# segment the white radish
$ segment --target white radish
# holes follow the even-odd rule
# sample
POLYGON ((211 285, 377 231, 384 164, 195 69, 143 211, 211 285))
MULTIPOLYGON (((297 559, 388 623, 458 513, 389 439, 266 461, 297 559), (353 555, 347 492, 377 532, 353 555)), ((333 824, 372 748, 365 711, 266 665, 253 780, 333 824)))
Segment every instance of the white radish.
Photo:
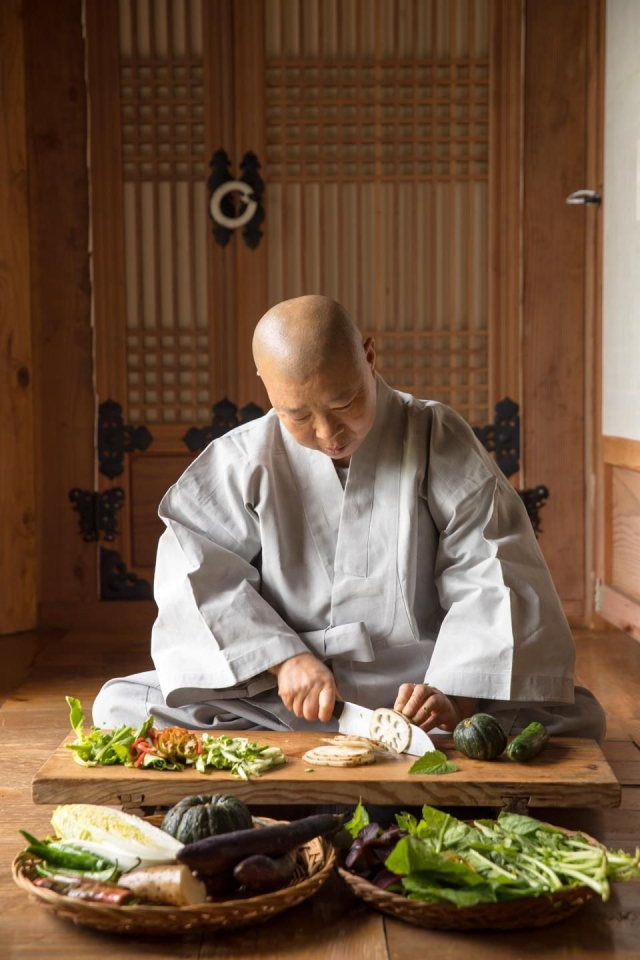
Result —
POLYGON ((187 865, 169 864, 142 868, 123 875, 119 881, 119 885, 128 889, 143 901, 180 907, 189 906, 204 903, 207 898, 206 886, 195 877, 187 865))
POLYGON ((401 714, 389 708, 379 708, 373 712, 370 724, 370 733, 372 738, 380 741, 399 753, 404 752, 410 744, 411 738, 411 725, 408 719, 401 714))

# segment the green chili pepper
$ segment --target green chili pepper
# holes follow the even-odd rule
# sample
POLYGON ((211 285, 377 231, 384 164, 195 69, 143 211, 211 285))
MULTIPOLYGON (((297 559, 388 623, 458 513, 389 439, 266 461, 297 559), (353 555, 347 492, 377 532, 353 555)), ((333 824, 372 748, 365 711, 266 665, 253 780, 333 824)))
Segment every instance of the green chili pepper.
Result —
POLYGON ((39 857, 43 860, 58 866, 87 871, 100 871, 115 866, 112 862, 86 851, 82 851, 67 844, 56 841, 47 843, 39 840, 23 830, 19 831, 29 843, 27 852, 39 857))
POLYGON ((63 879, 85 879, 100 882, 114 881, 118 879, 120 872, 116 866, 100 871, 84 871, 58 865, 52 865, 50 866, 43 862, 35 864, 35 871, 39 876, 63 879))

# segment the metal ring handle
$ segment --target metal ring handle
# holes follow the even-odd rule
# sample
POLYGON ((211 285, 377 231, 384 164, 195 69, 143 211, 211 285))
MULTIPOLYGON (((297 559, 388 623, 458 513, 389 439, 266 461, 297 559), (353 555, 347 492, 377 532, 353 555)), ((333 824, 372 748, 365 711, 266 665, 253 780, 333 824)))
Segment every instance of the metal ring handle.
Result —
POLYGON ((215 222, 228 229, 237 229, 248 223, 254 216, 259 205, 255 199, 252 187, 240 180, 230 180, 219 186, 212 195, 210 201, 210 213, 215 222), (226 216, 221 209, 222 200, 230 193, 239 192, 246 206, 244 210, 237 217, 233 218, 226 216))

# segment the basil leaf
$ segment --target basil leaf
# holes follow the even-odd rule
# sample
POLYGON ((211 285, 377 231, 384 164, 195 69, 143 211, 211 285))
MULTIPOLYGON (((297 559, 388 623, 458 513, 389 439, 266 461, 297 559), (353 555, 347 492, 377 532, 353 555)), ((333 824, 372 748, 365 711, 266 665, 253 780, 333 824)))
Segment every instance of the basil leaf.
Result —
POLYGON ((370 819, 367 811, 360 799, 355 809, 352 818, 343 826, 355 840, 363 828, 369 825, 370 819))
POLYGON ((426 753, 423 757, 417 759, 407 773, 412 774, 446 774, 456 772, 458 768, 453 762, 447 760, 445 754, 437 750, 426 753))

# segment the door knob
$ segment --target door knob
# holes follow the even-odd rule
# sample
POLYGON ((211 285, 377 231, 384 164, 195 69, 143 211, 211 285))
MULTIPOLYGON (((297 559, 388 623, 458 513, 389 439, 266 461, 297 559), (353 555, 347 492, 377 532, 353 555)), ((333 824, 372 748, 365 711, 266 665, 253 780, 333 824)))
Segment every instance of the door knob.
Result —
POLYGON ((597 204, 601 203, 602 199, 601 195, 597 191, 585 189, 581 189, 571 194, 566 199, 566 203, 571 205, 586 204, 597 204))

